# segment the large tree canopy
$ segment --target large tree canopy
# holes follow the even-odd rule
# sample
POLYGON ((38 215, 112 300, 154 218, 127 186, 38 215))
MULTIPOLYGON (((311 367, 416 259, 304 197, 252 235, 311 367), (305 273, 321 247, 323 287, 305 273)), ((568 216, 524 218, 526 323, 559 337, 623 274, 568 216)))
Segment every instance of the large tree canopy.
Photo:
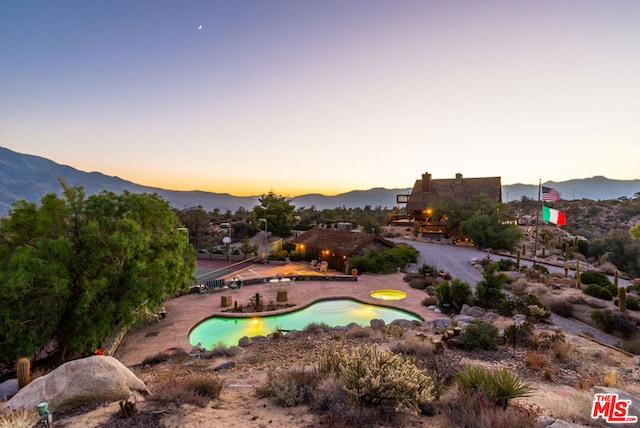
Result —
POLYGON ((293 221, 293 215, 295 208, 290 202, 290 200, 284 197, 276 195, 272 192, 259 198, 260 205, 254 207, 254 214, 257 219, 264 219, 267 223, 267 229, 275 235, 284 237, 291 235, 291 229, 293 221))
POLYGON ((32 357, 47 346, 57 352, 62 361, 84 355, 99 347, 116 326, 133 322, 144 313, 162 306, 165 298, 187 287, 195 269, 195 253, 179 229, 181 225, 175 213, 159 195, 104 192, 87 198, 80 187, 68 187, 63 184, 63 196, 48 194, 42 198, 40 206, 22 200, 15 203, 8 217, 0 219, 0 344, 0 361, 9 365, 22 356, 32 357))

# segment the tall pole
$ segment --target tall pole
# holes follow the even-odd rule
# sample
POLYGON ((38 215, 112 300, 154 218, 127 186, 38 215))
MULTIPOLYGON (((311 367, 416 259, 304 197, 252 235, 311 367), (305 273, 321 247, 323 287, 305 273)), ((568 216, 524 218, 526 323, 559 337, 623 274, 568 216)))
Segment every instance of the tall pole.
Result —
POLYGON ((538 242, 539 220, 541 208, 541 179, 539 179, 538 198, 537 204, 536 206, 537 210, 536 215, 536 220, 535 239, 534 244, 533 263, 535 266, 536 260, 538 242))

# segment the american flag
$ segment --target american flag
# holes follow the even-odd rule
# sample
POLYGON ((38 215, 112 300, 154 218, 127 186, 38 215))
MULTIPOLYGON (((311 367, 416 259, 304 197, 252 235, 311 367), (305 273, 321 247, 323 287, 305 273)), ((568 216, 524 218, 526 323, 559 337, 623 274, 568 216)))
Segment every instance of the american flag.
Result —
POLYGON ((549 187, 542 186, 542 200, 545 201, 550 201, 552 202, 557 201, 561 199, 561 195, 560 194, 556 189, 549 187))

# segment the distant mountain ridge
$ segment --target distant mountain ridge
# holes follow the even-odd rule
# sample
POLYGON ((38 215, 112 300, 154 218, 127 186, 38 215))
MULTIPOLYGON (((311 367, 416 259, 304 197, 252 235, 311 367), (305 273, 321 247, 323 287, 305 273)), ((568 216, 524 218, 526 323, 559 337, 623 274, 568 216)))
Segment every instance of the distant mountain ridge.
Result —
MULTIPOLYGON (((250 210, 257 205, 260 195, 244 197, 227 194, 201 191, 177 191, 144 186, 116 177, 96 172, 84 172, 66 165, 62 165, 42 157, 18 153, 0 146, 0 216, 6 215, 15 201, 22 199, 36 203, 47 193, 60 193, 61 189, 58 179, 63 178, 68 185, 83 187, 87 196, 106 190, 121 193, 125 190, 135 193, 157 193, 170 203, 174 208, 182 209, 201 205, 207 212, 216 209, 235 212, 241 207, 250 210)), ((414 183, 406 183, 412 187, 398 189, 374 188, 367 190, 356 190, 332 196, 317 194, 307 194, 294 197, 292 203, 297 207, 309 207, 313 206, 317 209, 371 207, 393 208, 396 204, 396 195, 410 193, 414 183)), ((640 180, 613 180, 600 176, 590 178, 570 180, 563 182, 547 182, 543 184, 556 188, 561 193, 564 199, 616 199, 623 196, 633 197, 635 193, 640 192, 640 180)), ((503 201, 507 202, 521 199, 524 196, 537 200, 538 186, 524 184, 502 185, 503 201)))

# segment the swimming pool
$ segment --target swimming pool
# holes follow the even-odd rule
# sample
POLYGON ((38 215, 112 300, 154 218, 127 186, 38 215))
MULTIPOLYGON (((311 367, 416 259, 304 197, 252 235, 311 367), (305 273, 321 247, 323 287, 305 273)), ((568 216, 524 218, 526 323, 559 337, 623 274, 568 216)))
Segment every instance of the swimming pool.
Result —
POLYGON ((322 300, 296 311, 278 315, 258 317, 214 317, 204 320, 193 328, 189 334, 190 343, 194 346, 200 342, 205 349, 211 349, 221 343, 227 346, 237 346, 238 340, 245 336, 250 337, 261 335, 265 336, 279 330, 302 330, 309 324, 313 322, 326 324, 332 327, 339 326, 344 326, 354 322, 362 326, 368 326, 371 319, 383 319, 387 324, 397 319, 423 321, 420 317, 408 312, 393 308, 361 303, 355 300, 343 298, 339 299, 322 300))

